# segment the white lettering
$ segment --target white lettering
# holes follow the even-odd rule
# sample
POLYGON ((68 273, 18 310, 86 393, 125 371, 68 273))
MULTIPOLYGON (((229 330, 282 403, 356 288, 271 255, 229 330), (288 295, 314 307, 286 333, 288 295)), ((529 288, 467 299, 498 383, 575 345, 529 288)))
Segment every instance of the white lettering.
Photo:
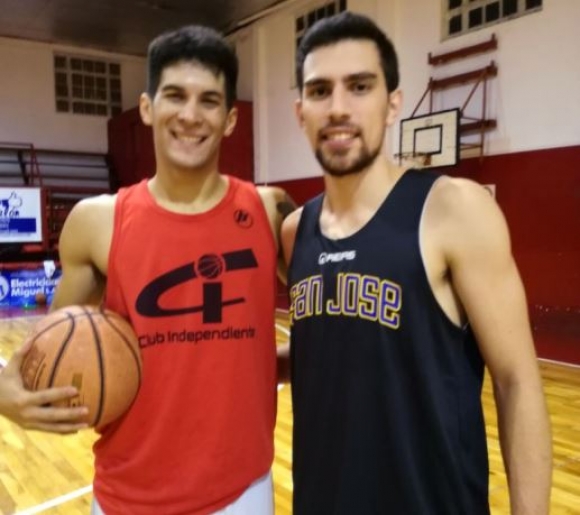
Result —
POLYGON ((323 265, 329 262, 335 263, 347 260, 348 261, 353 261, 356 257, 356 250, 347 251, 334 253, 324 253, 324 252, 320 254, 318 260, 318 264, 323 265))

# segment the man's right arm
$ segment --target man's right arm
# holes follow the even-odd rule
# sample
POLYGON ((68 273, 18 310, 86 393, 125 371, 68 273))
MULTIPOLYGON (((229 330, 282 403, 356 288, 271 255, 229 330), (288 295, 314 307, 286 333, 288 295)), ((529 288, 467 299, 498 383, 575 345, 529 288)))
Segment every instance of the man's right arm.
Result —
POLYGON ((101 196, 79 202, 73 209, 67 218, 61 233, 59 241, 59 255, 62 268, 62 275, 57 287, 51 306, 52 311, 69 305, 90 304, 99 304, 104 292, 107 262, 113 223, 114 197, 108 196, 101 196))
MULTIPOLYGON (((104 290, 103 274, 95 260, 95 244, 107 239, 108 231, 108 221, 107 214, 110 209, 101 202, 92 199, 77 204, 68 217, 63 228, 59 242, 59 255, 63 272, 57 287, 51 309, 57 309, 67 305, 97 303, 100 299, 104 290), (94 223, 100 219, 100 224, 94 223)), ((79 422, 86 413, 86 407, 67 408, 50 407, 51 403, 68 399, 78 395, 74 387, 61 387, 32 392, 24 388, 20 371, 21 364, 30 347, 27 343, 15 352, 9 362, 0 371, 0 414, 26 429, 38 430, 57 433, 72 433, 86 427, 86 423, 79 422)), ((108 256, 108 250, 103 249, 97 256, 108 256)))

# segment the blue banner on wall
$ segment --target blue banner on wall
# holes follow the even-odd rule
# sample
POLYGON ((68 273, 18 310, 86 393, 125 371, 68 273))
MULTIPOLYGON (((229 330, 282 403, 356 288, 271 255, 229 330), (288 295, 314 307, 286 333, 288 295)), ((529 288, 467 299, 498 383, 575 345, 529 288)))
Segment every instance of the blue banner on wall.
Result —
POLYGON ((18 188, 6 187, 0 187, 0 243, 15 243, 38 242, 42 241, 42 198, 41 189, 36 187, 22 187, 18 188))
POLYGON ((53 298, 55 289, 61 275, 61 271, 52 261, 48 261, 36 268, 18 269, 0 269, 0 307, 28 307, 36 305, 39 298, 38 294, 44 295, 44 302, 49 305, 53 298))

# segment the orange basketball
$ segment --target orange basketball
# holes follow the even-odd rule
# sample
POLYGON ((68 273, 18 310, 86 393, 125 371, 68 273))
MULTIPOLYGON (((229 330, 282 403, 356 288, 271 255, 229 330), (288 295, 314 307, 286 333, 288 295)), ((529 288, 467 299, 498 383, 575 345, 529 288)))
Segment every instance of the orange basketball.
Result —
POLYGON ((141 378, 141 361, 138 340, 130 324, 117 313, 92 306, 70 306, 55 311, 42 318, 35 326, 27 338, 32 341, 32 347, 23 360, 21 371, 25 388, 32 390, 38 390, 56 386, 74 385, 79 392, 78 397, 59 403, 60 406, 85 406, 89 409, 88 422, 90 426, 97 427, 106 425, 123 415, 131 405, 139 389, 141 378))

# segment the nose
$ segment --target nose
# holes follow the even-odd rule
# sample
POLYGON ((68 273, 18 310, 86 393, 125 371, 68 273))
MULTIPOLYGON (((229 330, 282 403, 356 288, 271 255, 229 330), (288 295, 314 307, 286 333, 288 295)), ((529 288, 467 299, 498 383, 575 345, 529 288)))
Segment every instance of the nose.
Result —
POLYGON ((330 109, 329 113, 331 120, 343 120, 349 117, 349 105, 347 93, 348 93, 344 88, 340 87, 335 87, 331 95, 330 100, 330 109))
POLYGON ((201 119, 199 106, 197 101, 194 99, 190 99, 188 102, 184 103, 179 111, 178 116, 179 120, 185 123, 192 124, 200 123, 201 119))

